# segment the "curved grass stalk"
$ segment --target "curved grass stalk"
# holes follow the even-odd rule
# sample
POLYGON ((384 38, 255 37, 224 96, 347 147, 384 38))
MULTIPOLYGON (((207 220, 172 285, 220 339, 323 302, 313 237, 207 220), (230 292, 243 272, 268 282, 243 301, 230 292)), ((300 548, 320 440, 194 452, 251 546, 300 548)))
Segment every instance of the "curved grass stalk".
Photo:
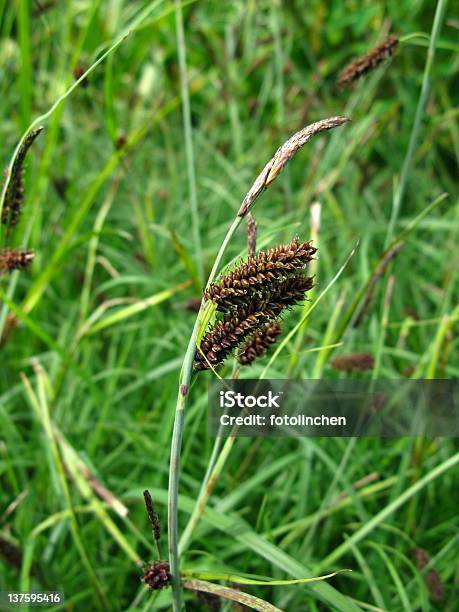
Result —
POLYGON ((415 152, 418 144, 422 120, 430 91, 431 75, 439 33, 441 28, 446 7, 447 0, 438 0, 436 7, 424 71, 421 89, 409 142, 402 168, 399 181, 394 194, 392 212, 388 232, 386 239, 386 246, 390 243, 393 236, 398 219, 407 184, 408 177, 410 173, 415 152))
MULTIPOLYGON (((179 612, 182 607, 180 576, 178 522, 178 491, 180 472, 180 456, 182 443, 186 402, 190 384, 198 332, 202 326, 202 320, 204 303, 203 299, 186 351, 179 379, 179 385, 171 446, 169 476, 168 507, 168 538, 169 558, 173 595, 173 612, 179 612)), ((345 117, 336 116, 318 121, 306 127, 295 134, 280 147, 258 176, 245 198, 221 245, 207 282, 206 287, 215 279, 228 244, 244 218, 260 195, 276 180, 283 168, 303 145, 308 142, 312 136, 325 130, 340 126, 349 120, 345 117)))

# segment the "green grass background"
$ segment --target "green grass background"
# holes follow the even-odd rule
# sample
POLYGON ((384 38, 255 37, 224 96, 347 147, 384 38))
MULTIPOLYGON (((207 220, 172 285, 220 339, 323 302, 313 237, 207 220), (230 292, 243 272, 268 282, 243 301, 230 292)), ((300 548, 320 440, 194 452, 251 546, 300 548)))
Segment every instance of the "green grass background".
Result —
MULTIPOLYGON (((130 35, 48 117, 27 161, 26 198, 22 222, 11 235, 1 234, 1 244, 33 247, 37 255, 31 271, 1 278, 0 328, 7 328, 13 314, 20 324, 3 338, 0 360, 0 589, 63 590, 70 610, 171 609, 169 591, 153 602, 140 586, 138 562, 156 558, 142 500, 142 489, 150 488, 166 531, 168 464, 178 375, 195 316, 178 305, 199 294, 227 229, 257 173, 285 139, 309 122, 335 114, 348 114, 353 122, 309 142, 254 208, 261 247, 310 235, 310 205, 321 204, 316 298, 332 279, 358 241, 354 256, 308 320, 269 368, 267 377, 337 377, 329 362, 334 355, 366 351, 376 356, 374 377, 456 378, 459 374, 459 345, 456 332, 459 313, 458 88, 459 14, 452 1, 445 7, 428 80, 424 71, 436 3, 429 1, 284 1, 187 2, 182 7, 185 39, 176 36, 176 5, 170 1, 83 0, 54 3, 0 0, 0 77, 1 163, 6 166, 22 133, 36 117, 47 112, 74 82, 73 69, 90 67, 124 32, 130 35), (408 39, 389 62, 350 91, 339 91, 335 77, 346 62, 381 40, 390 31, 408 39), (385 248, 406 229, 403 248, 377 283, 368 316, 356 329, 345 324, 385 248), (87 470, 123 504, 108 505, 98 496, 87 470), (423 82, 430 90, 414 144, 413 129, 423 82)), ((456 610, 459 597, 457 444, 451 439, 306 439, 237 439, 182 559, 182 568, 256 575, 282 579, 352 568, 329 583, 364 610, 456 610), (436 602, 411 553, 416 546, 427 550, 443 583, 444 595, 436 602), (356 490, 351 485, 372 473, 374 479, 356 490)), ((186 414, 180 489, 180 523, 185 529, 214 446, 206 431, 206 387, 210 373, 195 377, 186 414)), ((243 588, 285 610, 330 610, 332 604, 306 585, 243 588)), ((245 253, 245 233, 243 224, 226 253, 226 262, 245 253)), ((187 610, 207 609, 191 592, 186 594, 187 610)), ((256 378, 269 361, 265 358, 241 375, 256 378)), ((302 315, 299 307, 286 316, 286 329, 291 329, 302 315)), ((231 363, 221 373, 230 376, 231 363)))

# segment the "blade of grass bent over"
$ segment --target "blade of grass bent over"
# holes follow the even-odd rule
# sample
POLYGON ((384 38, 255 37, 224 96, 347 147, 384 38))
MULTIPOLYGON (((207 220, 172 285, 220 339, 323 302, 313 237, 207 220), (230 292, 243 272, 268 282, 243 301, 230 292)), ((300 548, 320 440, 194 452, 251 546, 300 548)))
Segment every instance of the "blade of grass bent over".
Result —
POLYGON ((261 612, 283 612, 282 610, 259 598, 237 590, 233 588, 211 583, 203 580, 193 579, 186 579, 181 582, 185 588, 213 594, 226 599, 240 603, 254 610, 261 612))

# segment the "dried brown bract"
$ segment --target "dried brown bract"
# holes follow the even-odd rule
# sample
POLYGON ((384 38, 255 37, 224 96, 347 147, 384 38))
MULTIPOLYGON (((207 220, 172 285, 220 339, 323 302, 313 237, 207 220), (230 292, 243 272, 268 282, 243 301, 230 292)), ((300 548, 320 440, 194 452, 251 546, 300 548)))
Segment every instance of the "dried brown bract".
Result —
POLYGON ((306 267, 316 253, 316 249, 308 242, 299 243, 296 238, 286 245, 280 245, 267 251, 261 251, 255 256, 249 256, 245 262, 241 262, 235 269, 226 274, 216 283, 211 284, 205 293, 206 300, 211 300, 217 304, 218 310, 225 312, 247 302, 253 294, 262 288, 266 289, 272 285, 278 283, 306 267))
POLYGON ((307 126, 295 134, 278 149, 273 157, 265 166, 246 195, 238 212, 238 217, 244 217, 247 213, 254 202, 261 194, 279 175, 283 168, 299 149, 305 145, 314 135, 341 125, 349 121, 348 118, 341 116, 335 116, 320 120, 307 126))
POLYGON ((34 252, 30 250, 14 249, 6 249, 1 251, 0 252, 0 274, 9 273, 15 270, 23 270, 29 267, 34 258, 34 252))
POLYGON ((272 323, 269 323, 255 332, 243 346, 237 356, 238 362, 242 365, 249 365, 256 359, 264 355, 268 350, 270 346, 276 342, 278 336, 281 332, 281 325, 277 321, 272 323))
POLYGON ((34 141, 44 128, 40 127, 29 133, 20 148, 12 167, 10 181, 5 196, 1 218, 2 224, 12 227, 16 225, 19 221, 24 198, 24 173, 25 171, 24 164, 27 153, 34 141))
POLYGON ((151 590, 159 590, 168 587, 170 584, 170 570, 168 562, 159 560, 149 564, 144 573, 142 581, 148 585, 151 590))
POLYGON ((341 87, 348 87, 364 75, 374 69, 393 54, 399 42, 395 36, 388 36, 384 41, 364 55, 354 60, 341 71, 338 78, 338 85, 341 87))
POLYGON ((374 365, 374 359, 372 355, 368 353, 357 353, 339 357, 332 360, 331 364, 333 368, 339 371, 349 372, 354 371, 362 371, 371 370, 374 365))

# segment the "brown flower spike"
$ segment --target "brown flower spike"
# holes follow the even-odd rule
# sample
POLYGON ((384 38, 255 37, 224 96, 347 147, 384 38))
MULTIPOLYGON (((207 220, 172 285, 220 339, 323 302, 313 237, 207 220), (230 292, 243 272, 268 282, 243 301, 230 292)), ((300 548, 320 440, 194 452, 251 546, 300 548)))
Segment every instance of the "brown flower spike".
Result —
POLYGON ((221 277, 219 282, 211 284, 205 293, 206 300, 211 300, 216 303, 219 311, 226 312, 232 308, 237 308, 240 304, 247 303, 252 295, 261 288, 265 289, 269 286, 280 282, 305 267, 312 259, 317 250, 308 242, 299 243, 295 237, 289 245, 280 245, 267 251, 261 251, 255 256, 249 256, 246 262, 242 262, 233 270, 221 277))
POLYGON ((338 78, 338 85, 343 88, 349 86, 367 73, 374 69, 393 54, 399 42, 397 38, 393 36, 388 36, 383 42, 364 55, 354 60, 341 71, 338 78))
POLYGON ((153 535, 156 542, 159 542, 161 535, 161 526, 159 517, 154 507, 153 501, 151 495, 148 490, 144 490, 143 494, 146 508, 152 529, 153 535))
POLYGON ((40 127, 30 132, 24 141, 19 150, 11 171, 11 178, 7 189, 3 206, 1 218, 2 224, 12 227, 16 225, 19 221, 24 198, 24 164, 27 153, 34 141, 44 128, 40 127))
POLYGON ((206 333, 195 356, 194 366, 195 370, 205 370, 223 363, 228 356, 245 340, 255 331, 266 324, 279 318, 284 310, 297 304, 305 299, 305 294, 313 285, 313 279, 301 274, 279 281, 276 285, 270 284, 261 287, 258 295, 252 295, 247 303, 241 303, 237 309, 226 314, 223 319, 217 321, 206 333))
POLYGON ((277 321, 272 323, 269 323, 255 332, 243 346, 237 356, 238 362, 242 365, 249 365, 256 359, 264 355, 268 350, 270 346, 276 342, 278 336, 281 332, 281 325, 277 321))
POLYGON ((6 249, 1 251, 0 252, 0 274, 9 273, 15 270, 24 270, 31 264, 34 258, 34 254, 32 250, 12 249, 6 249))

